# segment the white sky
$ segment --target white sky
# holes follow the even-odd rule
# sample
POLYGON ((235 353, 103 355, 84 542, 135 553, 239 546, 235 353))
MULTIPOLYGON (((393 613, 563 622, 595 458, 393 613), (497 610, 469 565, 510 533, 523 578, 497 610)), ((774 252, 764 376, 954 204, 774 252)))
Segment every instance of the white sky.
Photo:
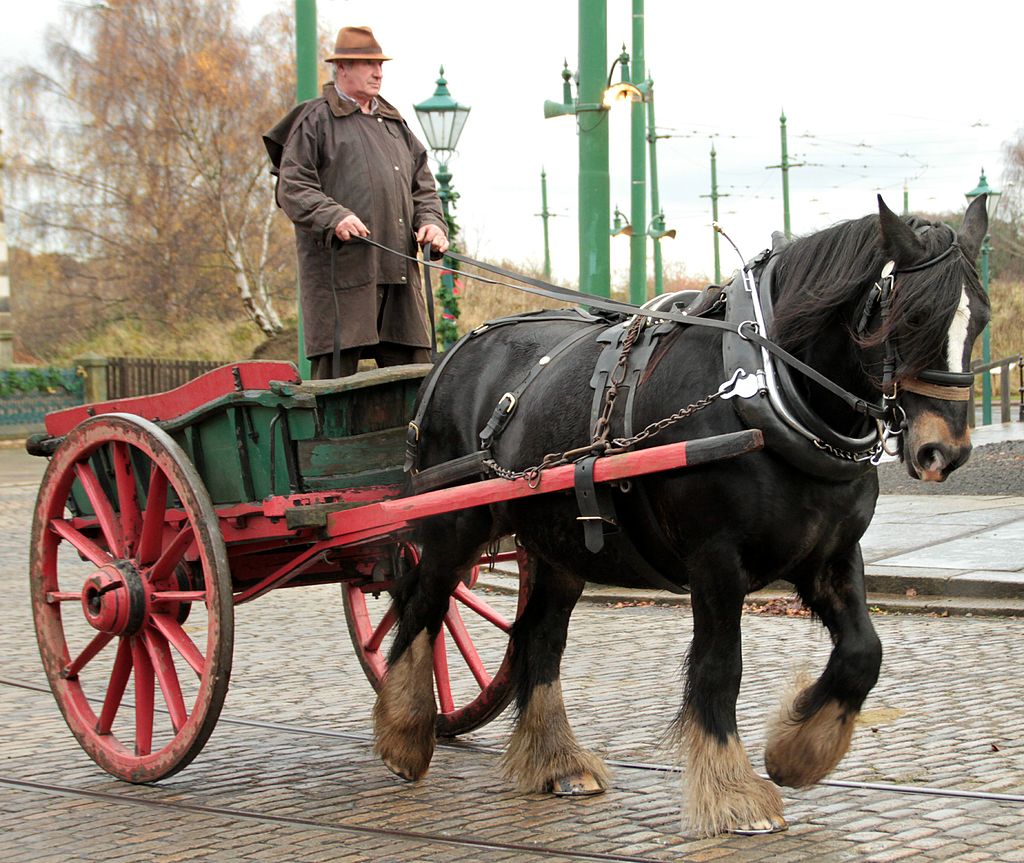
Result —
MULTIPOLYGON (((927 4, 885 0, 700 3, 646 0, 646 69, 655 81, 658 132, 676 136, 658 141, 659 192, 668 227, 677 228, 679 237, 661 244, 666 264, 683 263, 690 274, 713 273, 709 194, 711 135, 717 152, 721 223, 749 258, 770 242, 770 231, 782 228, 781 172, 764 167, 779 163, 779 114, 787 113, 790 161, 809 163, 789 171, 793 232, 804 233, 873 211, 878 191, 899 212, 906 180, 912 210, 961 210, 983 166, 993 187, 1002 188, 1003 146, 1024 128, 1024 109, 1019 97, 1020 41, 1024 26, 1024 4, 979 0, 969 4, 935 0, 927 4)), ((412 0, 318 0, 319 23, 332 32, 344 24, 369 24, 393 61, 385 65, 383 95, 400 109, 419 135, 411 105, 431 95, 441 63, 454 98, 473 107, 457 152, 449 164, 460 198, 456 212, 468 253, 521 262, 543 260, 540 171, 547 170, 551 247, 555 280, 574 280, 578 268, 577 197, 578 144, 573 118, 543 119, 543 100, 560 101, 563 57, 574 71, 578 57, 577 3, 572 0, 523 0, 501 3, 469 0, 423 3, 412 0)), ((67 0, 3 1, 0 28, 0 73, 24 62, 41 63, 44 26, 59 25, 67 0)), ((610 115, 611 203, 629 213, 629 112, 623 108, 610 115)), ((632 51, 632 0, 608 0, 608 65, 624 43, 632 51)), ((239 0, 239 14, 247 27, 273 8, 294 9, 293 0, 239 0)), ((628 263, 627 240, 612 240, 616 284, 624 282, 628 263)), ((723 246, 723 271, 737 263, 723 246)))

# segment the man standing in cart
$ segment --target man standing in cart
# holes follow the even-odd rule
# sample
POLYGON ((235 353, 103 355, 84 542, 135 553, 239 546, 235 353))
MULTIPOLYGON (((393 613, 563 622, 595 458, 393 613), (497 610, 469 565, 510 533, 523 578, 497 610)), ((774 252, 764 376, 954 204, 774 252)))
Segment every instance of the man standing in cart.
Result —
POLYGON ((310 360, 313 380, 353 375, 361 357, 376 359, 378 367, 430 361, 431 341, 417 263, 358 240, 363 236, 415 258, 417 247, 429 242, 436 257, 448 250, 447 228, 424 146, 417 140, 397 110, 379 95, 386 57, 369 27, 344 27, 338 33, 334 52, 324 60, 334 64, 333 80, 324 85, 322 96, 299 105, 263 137, 279 177, 277 193, 278 203, 295 225, 305 354, 310 360))

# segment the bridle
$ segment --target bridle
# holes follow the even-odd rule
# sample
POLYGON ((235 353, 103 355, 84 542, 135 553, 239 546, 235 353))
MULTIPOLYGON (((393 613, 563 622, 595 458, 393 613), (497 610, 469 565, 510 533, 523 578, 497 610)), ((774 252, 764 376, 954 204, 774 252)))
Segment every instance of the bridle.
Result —
MULTIPOLYGON (((906 426, 906 417, 897 397, 900 390, 944 401, 964 402, 969 400, 975 377, 971 371, 958 372, 926 368, 921 370, 913 377, 895 380, 895 372, 900 360, 896 340, 891 332, 887 332, 883 344, 884 356, 882 382, 883 404, 885 408, 884 423, 891 434, 897 434, 906 426)), ((857 337, 864 338, 871 319, 877 311, 880 317, 880 327, 885 331, 891 311, 897 275, 922 271, 930 268, 958 252, 967 259, 958 243, 954 239, 947 248, 937 255, 919 264, 903 267, 897 270, 895 261, 890 260, 883 266, 879 280, 875 283, 864 306, 857 329, 857 337)))

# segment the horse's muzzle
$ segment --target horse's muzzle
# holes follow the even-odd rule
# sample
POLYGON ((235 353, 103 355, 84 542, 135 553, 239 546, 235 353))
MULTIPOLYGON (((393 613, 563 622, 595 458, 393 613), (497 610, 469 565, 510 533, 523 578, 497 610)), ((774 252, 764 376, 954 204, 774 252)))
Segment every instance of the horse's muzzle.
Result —
POLYGON ((960 446, 938 441, 930 441, 917 446, 907 464, 908 471, 911 476, 923 481, 942 482, 955 470, 961 466, 968 460, 972 447, 969 441, 960 446))

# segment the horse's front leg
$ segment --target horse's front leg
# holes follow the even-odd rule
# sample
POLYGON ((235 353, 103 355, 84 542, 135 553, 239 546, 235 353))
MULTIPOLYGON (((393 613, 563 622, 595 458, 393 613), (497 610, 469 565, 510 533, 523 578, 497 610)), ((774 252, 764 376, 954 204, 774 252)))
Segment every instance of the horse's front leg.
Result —
POLYGON ((418 780, 426 774, 434 751, 437 710, 433 685, 433 646, 442 625, 452 591, 478 559, 489 529, 489 517, 479 509, 433 520, 421 526, 422 560, 396 587, 394 601, 398 624, 396 637, 389 652, 387 673, 380 689, 373 713, 376 752, 393 773, 408 780, 418 780))
POLYGON ((831 632, 833 648, 825 670, 812 685, 796 689, 794 695, 783 704, 779 715, 770 729, 765 755, 766 770, 776 783, 793 787, 804 787, 818 782, 838 764, 850 745, 856 717, 865 699, 877 680, 881 663, 882 648, 867 611, 863 575, 863 562, 859 546, 855 544, 848 553, 835 559, 820 573, 797 585, 801 597, 831 632))
POLYGON ((583 580, 534 560, 535 579, 529 602, 512 630, 512 671, 516 695, 517 720, 503 762, 505 773, 521 791, 532 793, 552 792, 561 795, 583 795, 601 793, 608 785, 607 771, 601 760, 578 743, 572 731, 565 711, 560 682, 560 664, 566 641, 569 618, 584 586, 583 580))
POLYGON ((684 820, 689 829, 703 836, 726 832, 749 833, 773 832, 785 828, 782 797, 774 785, 756 775, 738 734, 735 711, 742 672, 740 625, 744 592, 737 582, 741 577, 735 566, 728 568, 706 562, 692 582, 692 601, 694 634, 687 659, 687 677, 684 703, 677 723, 683 764, 684 820))

